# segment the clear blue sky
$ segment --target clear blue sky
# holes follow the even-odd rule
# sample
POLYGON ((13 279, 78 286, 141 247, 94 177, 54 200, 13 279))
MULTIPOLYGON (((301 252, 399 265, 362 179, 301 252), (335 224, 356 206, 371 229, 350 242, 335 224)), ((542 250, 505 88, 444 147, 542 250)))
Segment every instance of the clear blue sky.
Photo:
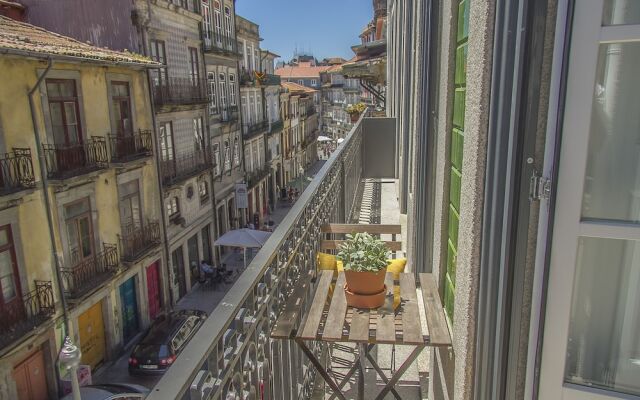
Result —
POLYGON ((292 58, 295 49, 311 53, 320 61, 324 58, 337 56, 349 59, 354 55, 350 47, 359 43, 358 35, 366 25, 373 17, 372 0, 236 0, 236 13, 241 16, 256 23, 260 26, 260 35, 264 40, 261 44, 261 48, 269 50, 278 54, 288 61, 292 58))

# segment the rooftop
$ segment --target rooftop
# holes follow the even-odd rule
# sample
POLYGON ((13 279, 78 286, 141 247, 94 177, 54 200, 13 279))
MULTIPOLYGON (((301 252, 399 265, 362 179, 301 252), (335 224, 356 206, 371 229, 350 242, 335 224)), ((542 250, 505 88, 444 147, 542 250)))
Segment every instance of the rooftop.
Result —
POLYGON ((289 91, 289 92, 294 93, 299 93, 312 94, 318 91, 293 82, 281 82, 281 86, 289 91))
POLYGON ((121 64, 155 66, 159 64, 141 55, 135 53, 116 51, 83 43, 71 38, 54 33, 27 23, 19 22, 0 15, 0 53, 11 53, 29 56, 48 55, 53 57, 70 58, 80 60, 87 60, 109 64, 121 64))
POLYGON ((321 72, 324 72, 332 67, 329 66, 317 66, 313 67, 311 66, 305 65, 303 66, 286 66, 275 70, 275 73, 283 78, 319 78, 321 72))

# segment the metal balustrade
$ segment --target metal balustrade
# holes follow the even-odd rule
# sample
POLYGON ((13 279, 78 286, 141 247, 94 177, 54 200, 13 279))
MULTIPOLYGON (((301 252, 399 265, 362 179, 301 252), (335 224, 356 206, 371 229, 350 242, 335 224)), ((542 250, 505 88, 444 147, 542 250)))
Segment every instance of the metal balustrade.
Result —
POLYGON ((157 82, 152 86, 152 90, 154 102, 157 106, 168 106, 187 105, 208 103, 209 99, 207 91, 207 81, 204 79, 197 79, 189 77, 184 78, 170 77, 157 82))
POLYGON ((255 122, 247 124, 243 124, 243 134, 245 138, 249 138, 254 136, 265 131, 269 129, 269 125, 267 120, 262 120, 264 121, 255 122))
MULTIPOLYGON (((297 346, 284 341, 272 341, 269 334, 286 301, 303 276, 316 270, 315 256, 320 247, 322 225, 328 223, 348 222, 354 210, 362 174, 363 142, 362 124, 358 123, 318 173, 270 238, 202 326, 175 362, 149 394, 148 400, 181 399, 195 400, 239 398, 288 399, 309 398, 315 378, 315 369, 308 364, 297 346)), ((316 346, 311 349, 319 353, 323 348, 316 346)))
POLYGON ((130 224, 122 228, 122 235, 119 235, 120 249, 122 260, 126 262, 135 262, 147 253, 151 249, 157 246, 161 243, 161 230, 159 221, 155 220, 153 221, 147 221, 141 225, 130 224))
POLYGON ((94 136, 82 143, 70 144, 43 144, 47 172, 49 179, 65 179, 108 167, 108 155, 106 142, 104 137, 100 137, 94 136))
POLYGON ((164 185, 172 185, 194 176, 208 169, 212 168, 212 161, 210 148, 206 147, 186 154, 182 154, 170 160, 161 160, 161 167, 162 177, 164 185))
POLYGON ((35 187, 35 178, 30 148, 14 148, 13 152, 4 154, 0 159, 0 194, 7 194, 30 188, 35 187))
POLYGON ((153 152, 152 149, 152 132, 149 130, 140 130, 128 135, 109 135, 110 148, 111 152, 111 162, 126 162, 145 157, 151 156, 153 152))
POLYGON ((30 331, 36 328, 49 319, 55 312, 55 306, 51 281, 35 281, 35 289, 20 297, 5 301, 0 316, 0 350, 17 340, 25 336, 30 331))
POLYGON ((76 262, 70 267, 61 268, 64 291, 66 296, 73 299, 78 298, 90 291, 90 290, 98 287, 116 273, 119 266, 119 259, 117 245, 104 243, 102 251, 94 255, 76 262))
POLYGON ((218 53, 227 54, 238 54, 238 46, 235 37, 217 33, 215 31, 207 30, 202 30, 202 37, 203 51, 206 52, 218 53))

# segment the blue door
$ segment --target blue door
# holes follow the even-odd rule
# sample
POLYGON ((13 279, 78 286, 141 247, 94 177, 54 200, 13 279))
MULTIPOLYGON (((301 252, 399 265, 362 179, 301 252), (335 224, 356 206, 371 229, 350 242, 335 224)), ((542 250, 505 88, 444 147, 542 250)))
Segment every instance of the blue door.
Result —
POLYGON ((138 311, 135 284, 135 278, 132 277, 121 285, 120 287, 121 309, 123 333, 123 342, 126 343, 132 339, 137 334, 139 329, 138 322, 138 311))

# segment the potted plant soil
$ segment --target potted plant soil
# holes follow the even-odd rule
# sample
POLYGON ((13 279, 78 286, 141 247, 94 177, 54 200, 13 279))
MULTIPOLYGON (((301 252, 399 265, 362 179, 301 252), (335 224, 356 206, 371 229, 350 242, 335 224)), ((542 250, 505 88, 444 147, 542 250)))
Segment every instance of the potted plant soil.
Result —
POLYGON ((366 233, 359 233, 351 235, 347 235, 346 240, 340 248, 337 258, 342 261, 346 280, 345 292, 348 305, 360 308, 378 308, 384 303, 386 292, 384 281, 388 262, 388 249, 383 241, 366 233))

